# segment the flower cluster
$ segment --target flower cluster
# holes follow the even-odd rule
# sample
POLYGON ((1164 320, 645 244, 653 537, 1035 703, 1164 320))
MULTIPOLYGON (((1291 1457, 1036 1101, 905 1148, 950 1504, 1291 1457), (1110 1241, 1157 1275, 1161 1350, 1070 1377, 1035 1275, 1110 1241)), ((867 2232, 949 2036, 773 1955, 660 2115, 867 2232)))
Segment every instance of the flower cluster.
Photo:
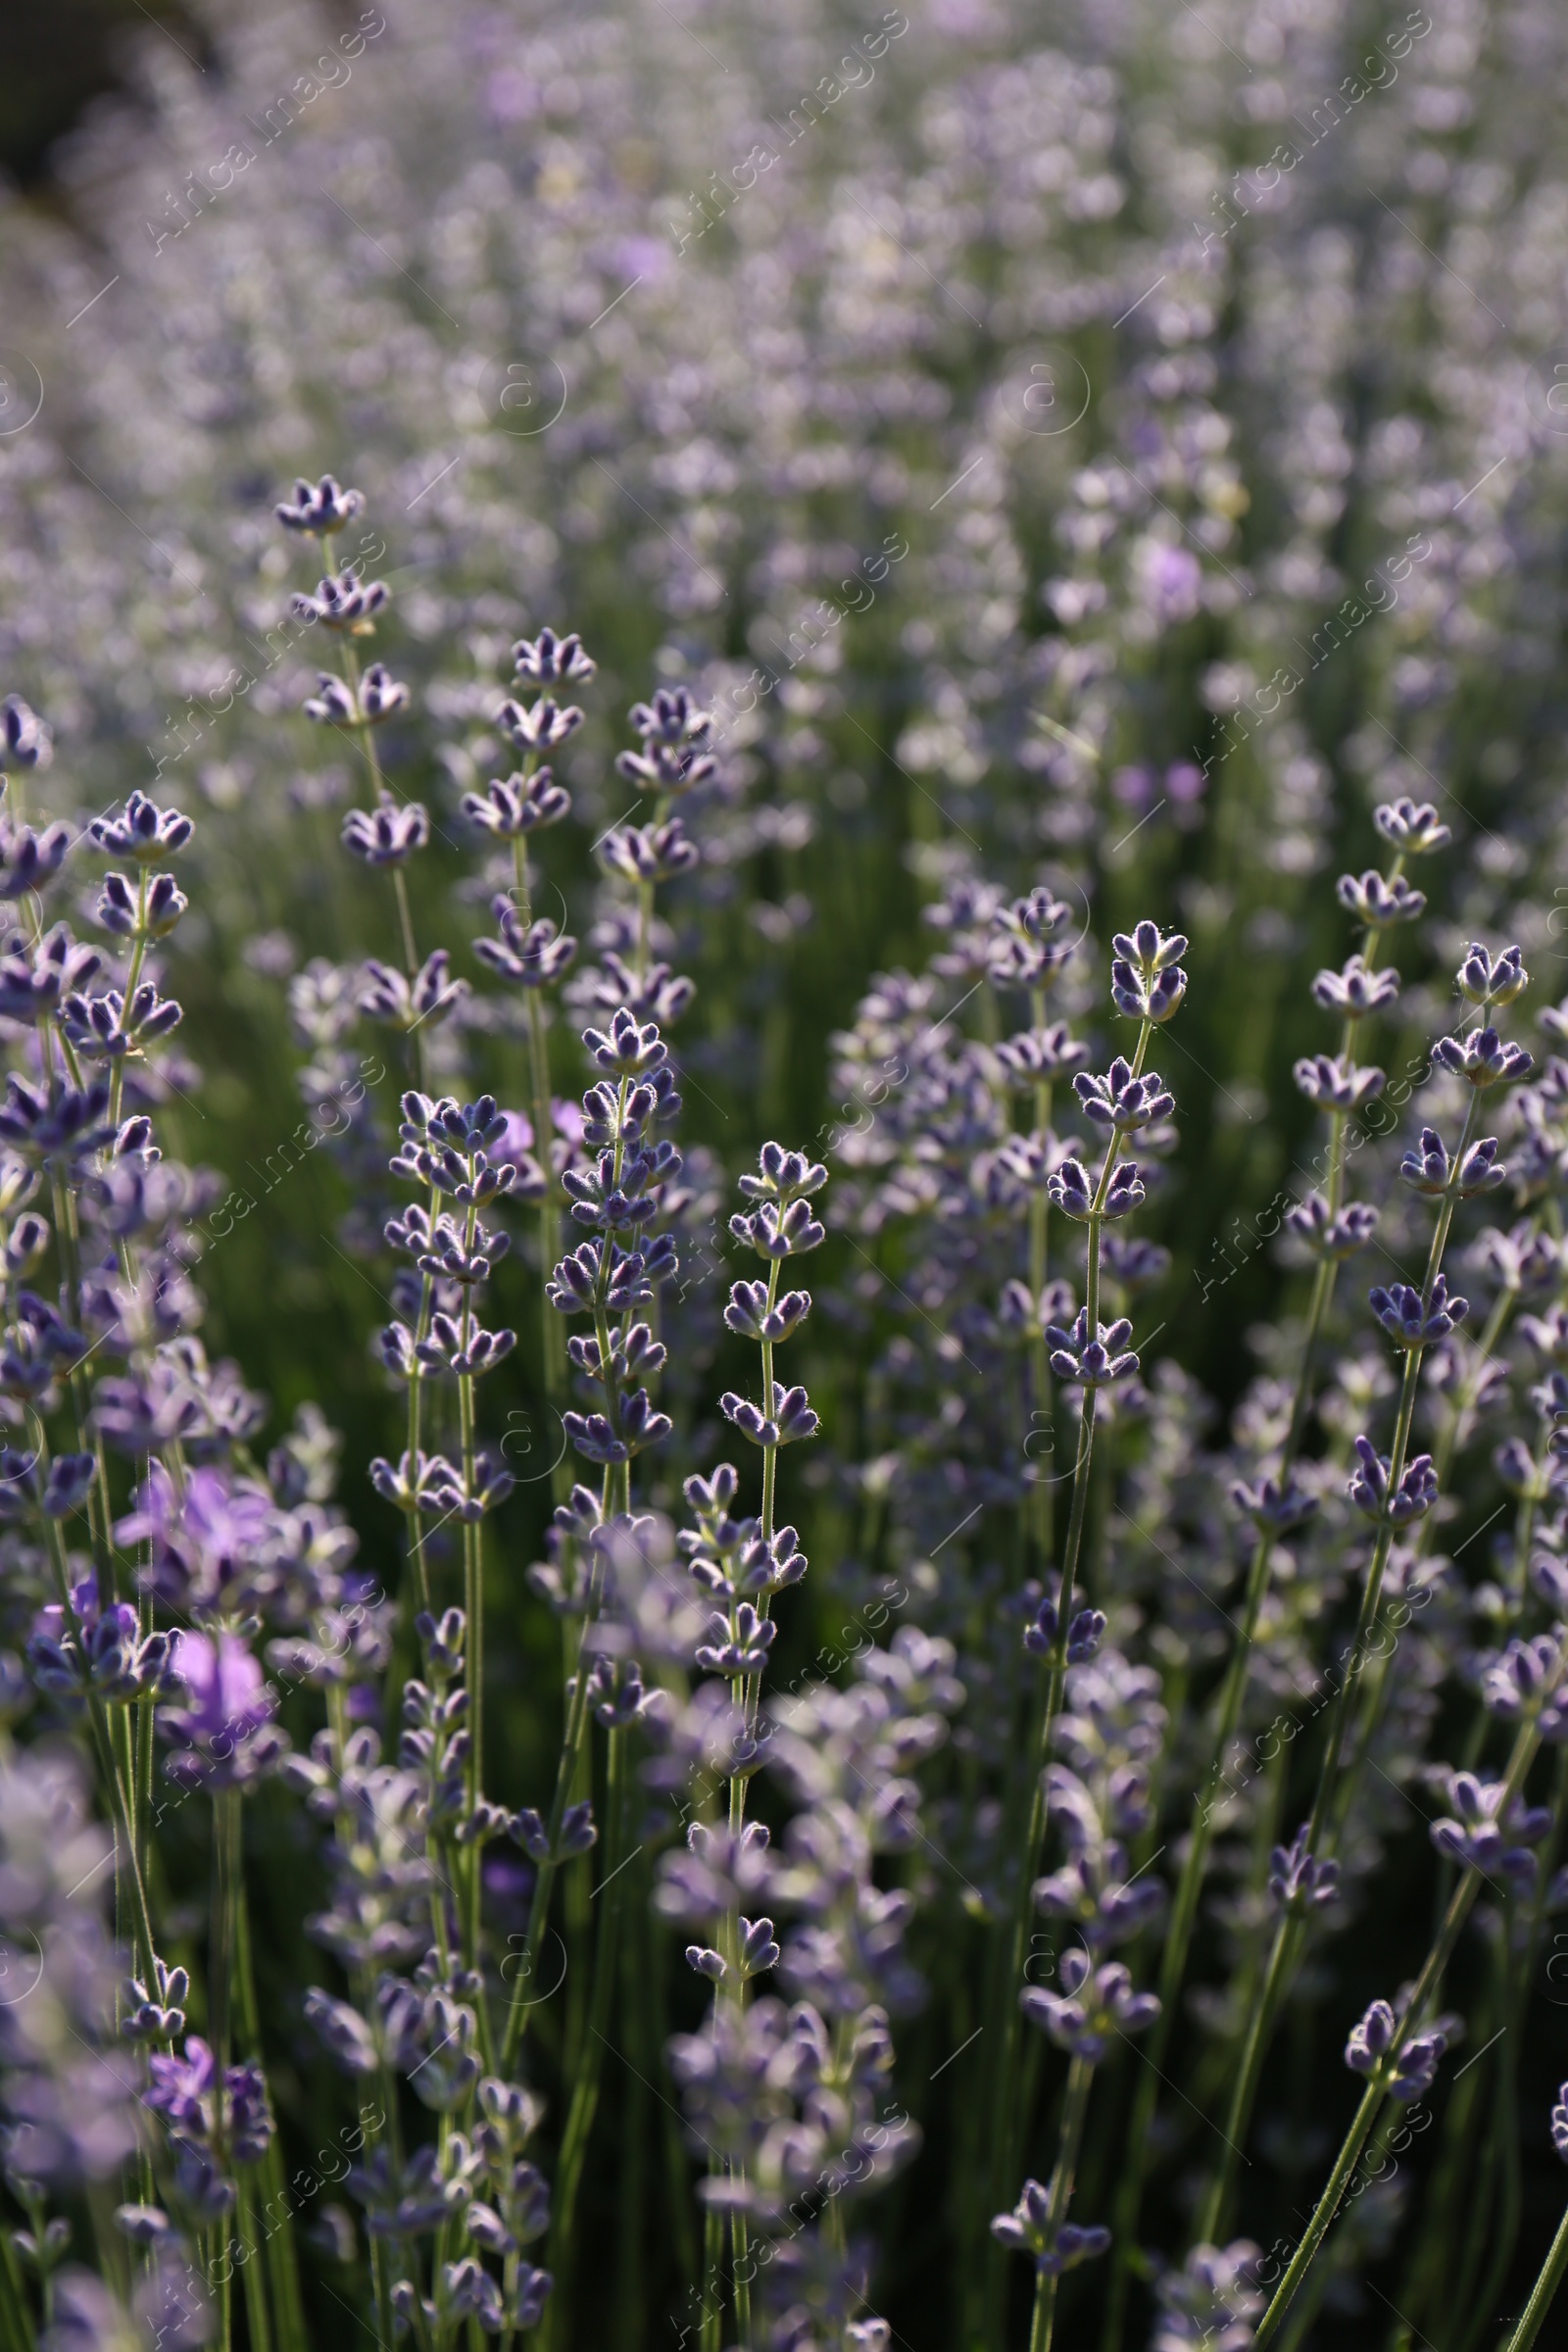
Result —
POLYGON ((258 0, 188 62, 156 33, 134 110, 106 106, 59 151, 51 200, 8 215, 0 629, 19 693, 0 701, 0 2077, 3 2347, 306 2346, 322 2311, 430 2352, 488 2337, 826 2352, 930 2342, 1279 2347, 1354 2328, 1381 2279, 1411 2340, 1476 2342, 1503 2305, 1541 2341, 1562 2261, 1515 2176, 1568 2122, 1537 2065, 1568 1805, 1568 1078, 1556 677, 1568 449, 1541 297, 1568 264, 1553 139, 1568 82, 1544 0, 1414 10, 1370 51, 1345 9, 1122 10, 1049 24, 1007 0, 887 12, 834 62, 805 14, 514 12, 446 0, 332 25, 258 0), (269 483, 310 442, 348 471, 269 483))

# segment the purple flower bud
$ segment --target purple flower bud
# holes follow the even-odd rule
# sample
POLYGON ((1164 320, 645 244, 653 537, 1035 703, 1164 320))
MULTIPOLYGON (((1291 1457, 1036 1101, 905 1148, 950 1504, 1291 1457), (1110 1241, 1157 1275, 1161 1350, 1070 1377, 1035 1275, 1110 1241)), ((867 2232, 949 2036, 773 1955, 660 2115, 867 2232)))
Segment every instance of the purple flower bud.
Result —
POLYGON ((296 480, 293 501, 275 506, 276 519, 289 531, 322 537, 339 531, 364 510, 364 495, 356 489, 342 490, 332 475, 326 473, 315 487, 302 477, 296 480))
POLYGON ((1081 1072, 1072 1082, 1086 1117, 1103 1132, 1124 1135, 1169 1115, 1174 1108, 1174 1100, 1157 1074, 1148 1073, 1134 1079, 1128 1062, 1118 1055, 1102 1078, 1081 1072))
POLYGON ((1416 919, 1425 910, 1425 895, 1411 887, 1401 874, 1391 882, 1371 868, 1358 877, 1347 874, 1341 877, 1336 888, 1340 903, 1369 928, 1382 929, 1396 923, 1416 919))
POLYGON ((373 811, 352 809, 344 818, 341 835, 345 848, 374 868, 402 866, 415 851, 426 846, 429 838, 429 819, 423 805, 412 802, 400 805, 384 795, 373 811))
POLYGON ((1379 1455, 1370 1439, 1363 1434, 1354 1440, 1360 1466, 1348 1482, 1348 1494, 1358 1508, 1375 1521, 1386 1517, 1391 1527, 1399 1528, 1426 1514, 1438 1497, 1438 1483, 1431 1455, 1418 1455, 1406 1466, 1396 1488, 1390 1494, 1391 1458, 1379 1455))
POLYGON ((1378 1224, 1378 1210, 1366 1203, 1351 1203, 1338 1213, 1332 1211, 1323 1196, 1313 1191, 1286 1214, 1285 1222, 1293 1236, 1318 1256, 1343 1260, 1369 1242, 1378 1224))
POLYGON ((546 765, 527 775, 517 772, 506 779, 489 779, 484 794, 466 793, 462 802, 463 813, 478 827, 504 839, 519 840, 560 821, 570 812, 570 794, 554 782, 551 769, 546 765))
POLYGON ((1050 1364, 1059 1378, 1089 1387, 1107 1385, 1138 1371, 1138 1355, 1125 1348, 1133 1329, 1125 1317, 1098 1328, 1095 1339, 1090 1339, 1087 1308, 1080 1310, 1070 1330, 1052 1325, 1046 1335, 1053 1348, 1050 1364))
POLYGON ((1320 1107, 1344 1114, 1353 1113, 1382 1093, 1386 1080, 1384 1071, 1372 1066, 1357 1067, 1346 1059, 1320 1054, 1298 1059, 1293 1070, 1298 1090, 1320 1107))
POLYGON ((1446 1276, 1440 1272, 1433 1283, 1430 1303, 1424 1301, 1421 1292, 1408 1285, 1375 1286, 1369 1294, 1369 1302, 1378 1321, 1398 1346, 1408 1348, 1423 1348, 1446 1338, 1468 1315, 1468 1300, 1448 1295, 1446 1276))
POLYGON ((586 682, 596 674, 597 664, 586 654, 576 631, 560 636, 549 626, 542 626, 535 640, 520 639, 512 647, 514 674, 533 683, 548 684, 586 682))
POLYGON ((290 601, 295 617, 359 637, 374 634, 374 617, 386 609, 392 593, 383 582, 362 582, 353 572, 321 578, 315 596, 297 592, 290 601))
POLYGON ((1284 1484, 1270 1478, 1265 1478, 1254 1488, 1238 1481, 1231 1486, 1231 1500, 1251 1519, 1259 1529, 1279 1536, 1304 1524, 1318 1509, 1318 1499, 1288 1479, 1284 1484))
POLYGON ((1471 943, 1467 948, 1457 975, 1458 989, 1467 1002, 1484 1007, 1494 1004, 1504 1006, 1516 1000, 1529 985, 1529 974, 1523 967, 1521 947, 1512 945, 1493 959, 1482 943, 1471 943))
POLYGON ((1434 1061, 1478 1088, 1516 1083, 1529 1075, 1534 1066, 1534 1058, 1523 1047, 1500 1040, 1496 1030, 1489 1026, 1477 1028, 1460 1037, 1449 1037, 1437 1041, 1432 1050, 1434 1061))
POLYGON ((1390 1005, 1398 997, 1400 981, 1397 971, 1390 968, 1379 971, 1369 969, 1361 954, 1351 956, 1339 973, 1325 969, 1318 972, 1311 987, 1314 1000, 1324 1009, 1339 1012, 1356 1021, 1390 1005))
POLYGON ((1448 845, 1452 838, 1449 827, 1440 819, 1437 808, 1431 804, 1418 804, 1406 795, 1381 805, 1374 809, 1374 822, 1385 839, 1407 855, 1429 854, 1448 845))

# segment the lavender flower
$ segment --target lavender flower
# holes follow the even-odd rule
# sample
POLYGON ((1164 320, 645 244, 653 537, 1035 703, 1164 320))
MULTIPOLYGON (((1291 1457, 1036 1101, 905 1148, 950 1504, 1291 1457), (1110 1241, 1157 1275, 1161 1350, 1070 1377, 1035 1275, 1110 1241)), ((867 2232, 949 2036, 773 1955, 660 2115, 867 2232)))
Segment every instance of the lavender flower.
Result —
POLYGON ((1037 2271, 1056 2277, 1108 2251, 1111 2232, 1100 2225, 1084 2227, 1067 2223, 1053 2227, 1048 2191, 1035 2180, 1027 2180, 1012 2213, 996 2216, 991 2224, 992 2235, 1010 2250, 1027 2253, 1033 2258, 1037 2271))
POLYGON ((1403 2104, 1414 2104, 1426 2095, 1435 2081, 1438 2065, 1446 2046, 1446 2035, 1441 2030, 1406 2039, 1394 2011, 1386 2001, 1376 2000, 1369 2007, 1360 2021, 1353 2027, 1345 2050, 1345 2064, 1359 2075, 1379 2077, 1392 2097, 1403 2104))
POLYGON ((1331 1857, 1320 1861, 1312 1854, 1308 1843, 1310 1824, 1301 1824, 1289 1847, 1276 1845, 1270 1855, 1269 1889, 1282 1904, 1321 1907, 1335 1900, 1339 1892, 1340 1862, 1331 1857))
POLYGON ((303 477, 297 480, 292 501, 278 504, 274 510, 278 521, 290 532, 326 538, 342 529, 364 510, 364 497, 358 490, 342 490, 332 475, 326 473, 315 487, 303 477))
POLYGON ((159 1727, 173 1750, 166 1760, 168 1777, 184 1786, 219 1788, 243 1785, 272 1768, 283 1751, 283 1738, 271 1725, 277 1699, 266 1685, 260 1664, 239 1637, 223 1631, 213 1637, 200 1633, 179 1634, 172 1666, 183 1692, 183 1703, 160 1710, 159 1727))
POLYGON ((1147 2028, 1160 2013, 1156 1996, 1133 1991, 1130 1972, 1119 1962, 1105 1962, 1095 1968, 1088 1953, 1074 1948, 1063 1954, 1057 1974, 1064 1989, 1059 1995, 1031 1985, 1020 1996, 1020 2006, 1027 2020, 1041 2028, 1056 2045, 1095 2064, 1104 2057, 1113 2036, 1133 2034, 1147 2028))

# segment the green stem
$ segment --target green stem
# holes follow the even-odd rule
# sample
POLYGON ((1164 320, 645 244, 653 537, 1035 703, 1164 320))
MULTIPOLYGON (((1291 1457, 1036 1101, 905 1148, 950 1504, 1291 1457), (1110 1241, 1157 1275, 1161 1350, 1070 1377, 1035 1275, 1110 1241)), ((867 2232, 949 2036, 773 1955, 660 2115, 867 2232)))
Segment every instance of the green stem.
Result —
MULTIPOLYGON (((1068 1634, 1089 1494, 1096 1416, 1097 1389, 1086 1385, 1057 1603, 1055 1642, 1043 1665, 1044 1705, 1038 1703, 1028 1758, 1033 1787, 1015 1891, 1006 1973, 993 1975, 988 2023, 993 2030, 990 2112, 998 2121, 991 2178, 993 2212, 1001 2208, 1017 2169, 1017 2152, 1025 2122, 1016 2059, 1019 2028, 1017 1989, 1023 1978, 1035 1875, 1050 1822, 1046 1774, 1065 1683, 1068 1634)), ((1101 1228, 1121 1138, 1111 1135, 1087 1220, 1086 1268, 1087 1337, 1092 1344, 1100 1335, 1101 1228)), ((995 2317, 999 2310, 1004 2271, 1003 2250, 992 2240, 987 2259, 987 2306, 995 2317)), ((1147 1019, 1141 1027, 1131 1074, 1141 1076, 1153 1027, 1147 1019)))
MULTIPOLYGON (((1214 2241, 1233 2195, 1240 2147, 1245 2141, 1277 2007, 1303 1932, 1299 1915, 1287 1910, 1280 1919, 1259 1995, 1253 2003, 1224 2133, 1225 2154, 1202 2209, 1199 2236, 1214 2241)), ((1307 1829, 1307 1844, 1317 1859, 1328 1858, 1339 1838, 1329 1825, 1354 1686, 1363 1667, 1377 1620, 1394 1527, 1386 1509, 1380 1521, 1362 1593, 1353 1640, 1329 1711, 1326 1742, 1307 1829)), ((1391 1453, 1388 1490, 1392 1498, 1403 1475, 1425 1348, 1421 1345, 1407 1349, 1391 1453)), ((1458 1198, 1452 1184, 1439 1207, 1421 1293, 1423 1316, 1429 1311, 1458 1198)), ((1479 1123, 1482 1090, 1472 1092, 1454 1160, 1455 1177, 1479 1123)))
POLYGON ((1037 2269, 1029 2344, 1029 2352, 1049 2352, 1054 2321, 1055 2280, 1037 2269))
MULTIPOLYGON (((308 2335, 301 2292, 293 2215, 288 2195, 279 2137, 274 2130, 260 2164, 261 2185, 265 2193, 263 2211, 278 2208, 281 2215, 263 2241, 279 2352, 308 2352, 308 2335)), ((236 2012, 242 2048, 260 2062, 262 2055, 260 2011, 255 1983, 252 1940, 241 1845, 236 1856, 234 1901, 236 2012)))
MULTIPOLYGON (((409 1382, 407 1446, 410 1477, 417 1485, 420 1455, 423 1386, 420 1366, 409 1382)), ((420 1608, 430 1613, 432 1604, 422 1515, 416 1503, 410 1516, 420 1608)), ((416 1345, 428 1339, 433 1300, 433 1278, 427 1273, 422 1278, 416 1341, 416 1345)), ((427 1211, 433 1223, 440 1210, 440 1195, 432 1184, 427 1211)))
POLYGON ((723 2332, 723 2300, 720 2282, 723 2248, 723 2225, 719 2207, 710 2202, 705 2209, 704 2267, 701 2294, 701 2352, 721 2352, 723 2332))
MULTIPOLYGON (((149 880, 148 868, 143 865, 138 868, 137 915, 131 956, 124 987, 124 1000, 127 1007, 139 983, 147 947, 147 914, 149 880)), ((124 1074, 124 1056, 117 1056, 111 1073, 109 1122, 112 1129, 118 1130, 121 1120, 124 1074)))
MULTIPOLYGON (((412 981, 419 968, 405 875, 401 866, 393 865, 391 871, 402 951, 407 973, 412 981)), ((389 796, 375 745, 373 726, 361 719, 355 730, 371 778, 372 808, 389 796)), ((342 639, 343 666, 357 711, 360 708, 361 674, 358 660, 350 639, 342 639)), ((408 1040, 414 1083, 421 1091, 425 1091, 422 1041, 416 1030, 410 1030, 408 1040)))
MULTIPOLYGON (((1029 1273, 1031 1296, 1036 1317, 1049 1273, 1050 1200, 1043 1189, 1031 1194, 1029 1215, 1029 1273)), ((1033 1482, 1031 1498, 1034 1542, 1042 1578, 1046 1575, 1054 1544, 1054 1486, 1048 1476, 1033 1482)), ((1052 1409, 1052 1382, 1048 1346, 1043 1329, 1037 1328, 1031 1342, 1031 1356, 1034 1426, 1050 1431, 1052 1409)), ((1050 1128, 1054 1088, 1047 1080, 1035 1085, 1033 1104, 1036 1136, 1043 1151, 1050 1128)), ((1032 1023, 1036 1031, 1045 1029, 1047 1004, 1045 989, 1031 991, 1032 1023)))
MULTIPOLYGON (((145 1971, 144 1982, 153 1984, 155 1946, 136 1836, 135 1819, 130 1797, 122 1774, 106 1703, 94 1693, 88 1696, 88 1713, 115 1825, 117 1878, 122 1873, 131 1897, 132 1931, 137 1959, 145 1971)), ((58 1519, 47 1520, 49 1552, 64 1622, 74 1635, 80 1652, 84 1645, 83 1627, 73 1602, 63 1530, 58 1519)), ((46 1434, 35 1413, 30 1419, 38 1470, 47 1477, 49 1455, 46 1434)))
POLYGON ((8 2231, 0 2231, 0 2352, 33 2352, 37 2341, 37 2327, 29 2310, 18 2260, 8 2231))
POLYGON ((1254 2352, 1262 2352, 1278 2328, 1330 2226, 1386 2094, 1381 2075, 1368 2084, 1345 2138, 1328 2182, 1298 2245, 1254 2336, 1254 2352))
POLYGON ((1568 2268, 1568 2209, 1564 2215, 1523 2313, 1503 2352, 1530 2352, 1568 2268))
POLYGON ((238 2182, 238 2221, 241 2243, 249 2249, 243 2272, 245 2301, 250 2352, 272 2352, 272 2336, 261 2265, 256 2258, 256 2190, 250 2172, 241 2172, 238 2182))
MULTIPOLYGON (((1056 2160, 1049 2189, 1047 2227, 1054 2238, 1069 2207, 1095 2067, 1090 2060, 1075 2054, 1070 2062, 1056 2160)), ((1030 2352, 1050 2352, 1053 2337, 1058 2278, 1038 2272, 1030 2352)))
MULTIPOLYGON (((1467 2323, 1455 2341, 1454 2352, 1467 2352, 1479 2341, 1507 2278, 1520 2227, 1522 2194, 1517 2109, 1518 2030, 1523 2017, 1546 1921, 1544 1892, 1538 1895, 1522 1947, 1514 1956, 1503 1951, 1503 2040, 1496 2059, 1497 2072, 1485 2170, 1497 2163, 1502 2180, 1499 2220, 1489 2232, 1481 2230, 1472 2199, 1469 2250, 1477 2264, 1485 2244, 1488 2264, 1471 2302, 1467 2323)), ((1538 1888, 1548 1889, 1554 1882, 1568 1817, 1568 1748, 1558 1747, 1553 1778, 1551 1829, 1538 1855, 1538 1888)), ((1466 2141, 1463 2154, 1468 2157, 1472 2143, 1466 2141)))
MULTIPOLYGON (((624 1883, 623 1856, 626 1799, 626 1730, 615 1727, 609 1735, 607 1764, 607 1831, 604 1851, 605 1876, 598 1891, 604 1899, 595 1953, 594 1978, 588 2012, 588 2038, 576 2076, 562 2143, 553 2212, 551 2267, 558 2282, 551 2304, 566 2310, 576 2202, 602 2086, 604 2056, 619 1955, 619 1934, 624 1883)), ((558 2317, 556 2328, 565 2324, 558 2317)))
MULTIPOLYGON (((648 1897, 646 1861, 640 1856, 628 1864, 627 1933, 622 1937, 621 2012, 629 2048, 630 2069, 625 2088, 621 2132, 621 2166, 618 2193, 619 2245, 616 2272, 616 2309, 614 2339, 621 2352, 640 2352, 645 2339, 646 2296, 645 2252, 649 2208, 648 2146, 651 2070, 647 1973, 653 1961, 643 1921, 648 1897)), ((687 2201, 683 2193, 680 2202, 683 2214, 687 2201)))
MULTIPOLYGON (((1482 1873, 1472 1865, 1464 1871, 1402 2011, 1396 2041, 1366 2089, 1310 2224, 1259 2326, 1254 2340, 1254 2352, 1262 2352, 1277 2329, 1331 2223, 1348 2180, 1384 2103, 1399 2050, 1420 2029, 1422 2018, 1446 1970, 1483 1882, 1482 1873)), ((1518 1732, 1507 1769, 1497 1818, 1502 1818, 1522 1788, 1540 1741, 1534 1719, 1518 1732)))
POLYGON ((557 1855, 562 1826, 576 1771, 588 1718, 589 1670, 592 1656, 590 1638, 598 1615, 603 1575, 602 1557, 596 1549, 592 1555, 587 1605, 579 1638, 576 1671, 558 1766, 556 1786, 547 1824, 549 1853, 539 1866, 507 2026, 501 2071, 507 2078, 513 2076, 533 2002, 528 1997, 547 1924, 552 1891, 559 1865, 557 1855))
POLYGON ((234 1787, 218 1787, 213 1790, 212 1821, 214 1883, 209 1996, 209 2020, 214 2060, 215 2146, 221 2164, 226 2134, 224 2104, 225 2074, 230 2060, 236 1944, 236 1905, 241 1830, 239 1789, 234 1787))
MULTIPOLYGON (((1229 1748, 1239 1726, 1246 1696, 1258 1619, 1269 1583, 1274 1539, 1259 1532, 1249 1568, 1242 1622, 1222 1690, 1207 1773, 1194 1805, 1188 1844, 1164 1946, 1158 1990, 1161 2008, 1141 2053, 1145 2061, 1135 2099, 1113 2227, 1114 2253, 1101 2352, 1119 2352, 1143 2190, 1152 2154, 1161 2070, 1175 2023, 1212 1838, 1212 1822, 1229 1748)), ((1335 1288, 1338 1261, 1327 1257, 1320 1261, 1314 1281, 1290 1423, 1278 1474, 1284 1485, 1299 1450, 1311 1398, 1311 1373, 1316 1348, 1335 1288)), ((1343 1117, 1334 1113, 1331 1136, 1331 1183, 1339 1165, 1343 1117)))

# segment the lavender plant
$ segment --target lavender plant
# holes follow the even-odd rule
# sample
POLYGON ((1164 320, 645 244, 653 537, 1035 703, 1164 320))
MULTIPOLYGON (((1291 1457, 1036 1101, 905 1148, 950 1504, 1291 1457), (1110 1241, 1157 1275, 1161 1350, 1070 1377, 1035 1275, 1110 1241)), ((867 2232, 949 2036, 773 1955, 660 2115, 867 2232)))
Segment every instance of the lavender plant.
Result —
POLYGON ((1031 15, 1001 0, 916 12, 488 11, 442 0, 335 18, 265 5, 204 14, 203 72, 151 31, 133 108, 110 104, 63 151, 49 207, 7 196, 4 429, 36 368, 43 407, 4 441, 0 862, 0 2333, 8 2352, 206 2343, 293 2352, 351 2320, 380 2342, 819 2347, 1525 2346, 1548 2340, 1565 2255, 1557 2130, 1568 1788, 1568 1110, 1555 625, 1562 546, 1560 26, 1531 0, 1501 20, 1454 0, 1373 24, 1332 3, 1031 15))

